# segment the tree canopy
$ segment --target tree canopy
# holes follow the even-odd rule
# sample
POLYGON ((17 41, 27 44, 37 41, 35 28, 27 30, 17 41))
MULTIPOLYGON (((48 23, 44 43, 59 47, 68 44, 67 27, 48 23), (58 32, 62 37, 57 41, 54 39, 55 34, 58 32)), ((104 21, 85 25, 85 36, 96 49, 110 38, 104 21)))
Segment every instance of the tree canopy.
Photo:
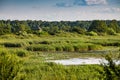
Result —
POLYGON ((45 21, 36 21, 28 20, 24 21, 12 20, 14 21, 6 20, 0 20, 0 35, 2 35, 12 33, 16 34, 25 32, 28 33, 38 34, 39 32, 40 31, 46 32, 51 35, 54 35, 61 32, 73 32, 73 33, 75 32, 79 34, 87 34, 85 33, 90 32, 92 31, 99 34, 103 33, 112 34, 120 32, 120 21, 112 20, 101 20, 85 21, 58 21, 60 22, 56 21, 51 21, 53 22, 45 21), (42 29, 43 30, 36 30, 38 29, 42 29))

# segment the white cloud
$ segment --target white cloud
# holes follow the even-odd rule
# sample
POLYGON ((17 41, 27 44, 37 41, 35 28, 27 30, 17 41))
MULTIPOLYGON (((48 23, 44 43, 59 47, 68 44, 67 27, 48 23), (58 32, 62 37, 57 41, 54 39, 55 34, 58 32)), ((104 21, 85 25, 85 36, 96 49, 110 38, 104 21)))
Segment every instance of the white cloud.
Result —
POLYGON ((85 0, 88 5, 103 5, 107 4, 107 1, 105 0, 85 0))
POLYGON ((103 12, 112 12, 110 13, 116 12, 120 12, 120 8, 115 7, 111 7, 109 8, 105 8, 104 7, 103 12))
POLYGON ((112 10, 119 12, 120 12, 120 8, 112 8, 112 10))

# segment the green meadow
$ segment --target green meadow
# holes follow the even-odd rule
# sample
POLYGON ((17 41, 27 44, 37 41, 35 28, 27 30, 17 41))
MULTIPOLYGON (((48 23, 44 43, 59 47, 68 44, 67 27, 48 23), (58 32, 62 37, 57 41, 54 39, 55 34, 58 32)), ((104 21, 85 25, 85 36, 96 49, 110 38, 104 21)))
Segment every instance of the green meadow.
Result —
POLYGON ((0 80, 120 80, 120 63, 116 64, 115 60, 116 61, 120 61, 120 21, 114 20, 104 20, 82 21, 55 21, 49 22, 51 21, 21 20, 23 21, 15 20, 0 20, 0 80), (87 58, 105 59, 109 62, 108 63, 102 62, 100 65, 96 64, 68 65, 64 65, 51 62, 48 61, 51 60, 56 60, 71 59, 74 58, 81 58, 89 59, 87 58))
MULTIPOLYGON (((104 80, 105 76, 106 78, 105 74, 104 69, 102 65, 75 65, 65 66, 60 64, 56 64, 51 62, 46 62, 46 60, 56 60, 60 59, 79 58, 87 58, 91 57, 96 58, 104 58, 106 54, 107 54, 111 53, 113 58, 117 58, 116 57, 120 51, 120 36, 118 35, 114 36, 110 35, 104 36, 89 36, 77 34, 70 33, 66 33, 66 34, 50 36, 38 36, 31 34, 24 36, 19 36, 10 34, 8 35, 4 35, 0 36, 0 61, 1 66, 0 65, 1 70, 0 75, 0 80, 104 80), (3 67, 4 65, 4 68, 1 67, 3 67)), ((116 79, 113 80, 117 80, 117 77, 116 79)))

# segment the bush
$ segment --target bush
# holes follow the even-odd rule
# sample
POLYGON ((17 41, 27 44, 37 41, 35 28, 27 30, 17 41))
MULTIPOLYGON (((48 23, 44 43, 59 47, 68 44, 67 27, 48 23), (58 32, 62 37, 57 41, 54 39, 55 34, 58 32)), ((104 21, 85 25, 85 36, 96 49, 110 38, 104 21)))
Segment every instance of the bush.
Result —
POLYGON ((32 46, 28 46, 26 49, 30 51, 55 51, 55 48, 53 46, 47 45, 30 45, 32 46))
POLYGON ((6 42, 4 44, 5 47, 22 47, 22 44, 18 43, 14 43, 6 42))
POLYGON ((98 50, 102 49, 102 46, 100 45, 90 44, 92 45, 88 45, 88 50, 98 50))
POLYGON ((110 35, 115 35, 116 33, 112 28, 108 28, 107 33, 110 35))
POLYGON ((16 56, 22 57, 26 57, 27 55, 27 51, 23 50, 18 50, 14 53, 18 55, 16 56))
POLYGON ((84 44, 78 44, 74 45, 74 50, 77 52, 87 51, 88 50, 88 46, 84 44))
MULTIPOLYGON (((114 60, 113 60, 111 55, 106 55, 105 59, 108 61, 107 65, 106 63, 101 64, 103 65, 104 72, 105 70, 104 77, 105 75, 105 80, 120 80, 120 64, 117 65, 114 60)), ((120 59, 120 56, 117 57, 120 59)))
POLYGON ((40 42, 40 44, 50 44, 52 42, 48 41, 44 41, 40 42))
POLYGON ((104 46, 120 46, 120 42, 105 42, 101 44, 104 46))
POLYGON ((97 36, 99 34, 95 33, 97 32, 91 31, 87 33, 87 35, 92 36, 97 36))
POLYGON ((22 63, 21 61, 16 55, 5 52, 0 52, 0 80, 12 80, 17 76, 20 71, 20 70, 22 63))
POLYGON ((63 47, 61 46, 57 46, 55 47, 56 51, 63 51, 63 47))
POLYGON ((74 51, 74 47, 71 45, 66 45, 63 47, 63 51, 72 52, 74 51))

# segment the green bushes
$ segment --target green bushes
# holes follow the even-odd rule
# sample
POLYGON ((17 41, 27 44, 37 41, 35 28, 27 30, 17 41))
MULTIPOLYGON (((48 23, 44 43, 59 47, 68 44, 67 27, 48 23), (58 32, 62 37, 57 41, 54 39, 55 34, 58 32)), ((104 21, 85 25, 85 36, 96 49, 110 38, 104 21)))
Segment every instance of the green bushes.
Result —
POLYGON ((7 42, 1 43, 5 46, 3 47, 9 47, 18 48, 26 46, 27 46, 31 43, 24 42, 20 42, 14 41, 16 42, 11 41, 13 42, 7 42))
MULTIPOLYGON (((107 64, 105 63, 101 64, 103 65, 103 68, 105 72, 104 71, 104 76, 105 80, 120 80, 120 63, 118 64, 115 63, 115 60, 112 59, 112 55, 106 55, 105 59, 109 62, 107 64)), ((118 58, 119 61, 120 59, 120 53, 117 58, 118 58)))
POLYGON ((81 52, 93 50, 97 50, 102 49, 102 46, 93 44, 84 44, 86 43, 78 44, 78 43, 74 45, 70 44, 60 44, 56 43, 58 44, 48 44, 50 45, 46 44, 47 45, 43 44, 37 44, 39 45, 35 44, 37 45, 32 45, 25 48, 29 51, 49 51, 53 52, 57 51, 62 52, 62 51, 71 52, 81 52))
POLYGON ((120 46, 120 42, 106 42, 101 44, 104 46, 120 46))
POLYGON ((26 49, 29 51, 55 51, 55 48, 49 45, 30 45, 32 46, 28 46, 26 49))
POLYGON ((72 52, 74 51, 74 47, 71 45, 66 45, 63 47, 63 51, 72 52))
POLYGON ((22 47, 22 44, 18 43, 14 43, 6 42, 4 44, 5 47, 22 47))
POLYGON ((48 41, 43 41, 38 43, 42 44, 50 44, 52 42, 48 41))
POLYGON ((5 52, 0 52, 0 80, 11 80, 15 79, 19 72, 22 64, 21 60, 16 56, 16 55, 5 52))
POLYGON ((92 31, 88 32, 87 31, 86 35, 93 36, 97 36, 98 34, 96 32, 92 31))
POLYGON ((26 57, 28 54, 29 53, 25 50, 16 50, 15 53, 17 56, 22 57, 26 57))
POLYGON ((88 45, 84 44, 76 44, 78 45, 74 45, 74 48, 76 52, 87 51, 88 51, 88 45))
POLYGON ((62 52, 63 51, 63 47, 61 46, 55 46, 55 50, 58 51, 62 52))
POLYGON ((100 45, 90 44, 92 45, 88 45, 88 50, 101 50, 102 48, 102 46, 100 45))

